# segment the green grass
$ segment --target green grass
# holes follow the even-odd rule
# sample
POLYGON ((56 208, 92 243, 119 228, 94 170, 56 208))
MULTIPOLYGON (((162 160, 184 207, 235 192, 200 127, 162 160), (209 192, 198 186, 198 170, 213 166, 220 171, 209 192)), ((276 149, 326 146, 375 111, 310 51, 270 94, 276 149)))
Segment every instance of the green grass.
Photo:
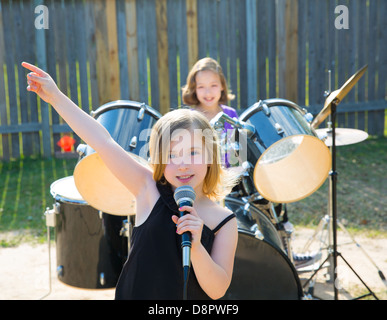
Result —
POLYGON ((53 202, 53 198, 50 193, 50 184, 60 178, 73 174, 73 170, 77 161, 76 159, 67 160, 57 159, 26 158, 28 159, 6 162, 0 162, 0 233, 12 233, 11 241, 8 236, 6 241, 0 234, 1 245, 8 246, 9 242, 13 243, 17 243, 25 239, 36 238, 40 241, 45 240, 46 230, 44 212, 47 206, 52 208, 53 202))
MULTIPOLYGON (((52 208, 53 198, 50 192, 50 185, 57 180, 66 176, 72 175, 77 161, 76 159, 56 159, 29 158, 20 160, 7 162, 0 162, 0 245, 5 246, 15 245, 23 241, 34 239, 43 243, 46 238, 46 228, 44 214, 46 207, 52 208)), ((338 195, 338 218, 347 220, 346 226, 350 231, 363 232, 370 236, 387 236, 387 221, 386 202, 387 186, 387 138, 370 138, 366 141, 354 145, 337 147, 338 195)), ((315 227, 327 212, 328 194, 328 182, 326 181, 321 188, 310 196, 298 202, 288 204, 288 214, 291 222, 296 226, 315 227)))
MULTIPOLYGON (((339 220, 345 220, 347 228, 357 231, 365 231, 371 236, 381 235, 386 237, 387 233, 387 211, 386 207, 387 199, 387 138, 370 138, 358 144, 337 147, 336 167, 338 175, 337 186, 337 216, 339 220)), ((322 187, 310 196, 298 202, 290 204, 288 206, 290 220, 296 225, 313 226, 317 225, 322 217, 327 214, 328 202, 329 184, 327 180, 322 187)))

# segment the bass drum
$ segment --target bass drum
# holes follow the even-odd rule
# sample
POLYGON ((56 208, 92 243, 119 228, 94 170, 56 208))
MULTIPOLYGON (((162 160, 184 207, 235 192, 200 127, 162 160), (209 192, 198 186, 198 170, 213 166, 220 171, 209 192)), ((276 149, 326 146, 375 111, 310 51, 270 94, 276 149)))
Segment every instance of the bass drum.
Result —
MULTIPOLYGON (((77 150, 81 155, 81 159, 76 166, 74 172, 74 177, 76 186, 83 198, 92 206, 97 209, 110 214, 126 216, 135 214, 136 210, 135 202, 135 198, 129 191, 111 172, 102 161, 99 156, 90 146, 84 145, 80 145, 77 150)), ((143 103, 132 101, 122 100, 118 100, 106 104, 98 108, 92 115, 101 125, 105 127, 115 141, 135 159, 144 165, 148 165, 149 149, 149 141, 151 129, 156 122, 161 117, 160 113, 143 103)))
POLYGON ((55 219, 55 229, 57 268, 57 275, 60 281, 71 286, 87 289, 102 289, 115 287, 128 254, 128 238, 120 235, 125 218, 100 212, 87 204, 78 192, 75 186, 73 177, 69 176, 58 180, 51 184, 50 192, 54 198, 56 210, 55 219))
POLYGON ((225 202, 226 207, 235 213, 237 220, 239 236, 234 265, 233 277, 230 286, 223 299, 237 300, 241 299, 246 300, 299 300, 302 296, 302 288, 299 278, 295 269, 283 250, 281 241, 275 228, 268 218, 259 210, 252 205, 247 204, 238 199, 226 197, 225 202))

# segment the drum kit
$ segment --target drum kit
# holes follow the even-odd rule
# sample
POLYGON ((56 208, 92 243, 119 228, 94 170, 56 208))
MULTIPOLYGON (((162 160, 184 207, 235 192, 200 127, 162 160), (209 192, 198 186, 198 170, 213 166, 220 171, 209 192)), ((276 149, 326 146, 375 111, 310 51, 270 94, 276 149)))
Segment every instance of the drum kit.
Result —
MULTIPOLYGON (((367 134, 358 130, 329 128, 325 129, 315 129, 327 116, 334 116, 336 107, 365 71, 364 67, 340 89, 329 94, 323 109, 315 119, 303 109, 294 103, 284 99, 269 99, 258 102, 242 113, 239 119, 232 119, 223 113, 218 114, 211 122, 215 130, 222 130, 226 121, 234 126, 237 137, 234 151, 243 169, 240 182, 224 200, 224 205, 236 214, 239 237, 235 260, 233 279, 224 299, 301 299, 305 297, 301 283, 292 261, 290 237, 281 226, 280 218, 286 210, 286 204, 306 198, 318 189, 335 169, 335 161, 332 147, 359 142, 367 138, 367 134)), ((128 253, 136 209, 135 198, 110 172, 95 151, 85 144, 78 147, 80 157, 72 176, 60 179, 52 183, 50 191, 54 200, 53 209, 46 208, 46 226, 56 228, 57 277, 64 283, 74 287, 91 289, 110 288, 115 286, 128 253)), ((150 131, 157 120, 161 118, 160 113, 143 103, 125 100, 118 100, 102 106, 92 113, 93 117, 107 129, 115 141, 140 162, 148 164, 149 153, 148 146, 150 131)), ((336 217, 334 212, 333 223, 336 217)))

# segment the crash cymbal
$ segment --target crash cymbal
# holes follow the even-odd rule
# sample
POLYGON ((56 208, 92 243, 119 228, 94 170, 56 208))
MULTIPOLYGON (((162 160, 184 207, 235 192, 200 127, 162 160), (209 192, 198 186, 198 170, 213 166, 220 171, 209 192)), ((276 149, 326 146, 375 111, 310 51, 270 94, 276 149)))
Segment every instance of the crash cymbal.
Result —
MULTIPOLYGON (((342 128, 335 128, 335 145, 340 146, 349 145, 361 142, 367 139, 368 135, 369 134, 364 131, 356 129, 342 128)), ((326 128, 321 129, 317 129, 315 130, 318 136, 328 147, 332 146, 332 129, 326 128)))
MULTIPOLYGON (((96 209, 109 214, 123 216, 132 215, 136 213, 135 197, 111 172, 101 159, 98 153, 92 153, 79 161, 74 170, 74 180, 77 189, 87 203, 96 209)), ((133 158, 144 165, 148 165, 147 161, 132 153, 129 153, 133 158)))
POLYGON ((327 98, 324 104, 324 107, 312 122, 311 125, 313 128, 317 128, 319 124, 323 122, 331 113, 331 106, 333 101, 336 101, 336 105, 341 102, 350 91, 353 87, 360 79, 368 68, 368 65, 366 65, 355 73, 341 88, 337 90, 332 92, 327 98))

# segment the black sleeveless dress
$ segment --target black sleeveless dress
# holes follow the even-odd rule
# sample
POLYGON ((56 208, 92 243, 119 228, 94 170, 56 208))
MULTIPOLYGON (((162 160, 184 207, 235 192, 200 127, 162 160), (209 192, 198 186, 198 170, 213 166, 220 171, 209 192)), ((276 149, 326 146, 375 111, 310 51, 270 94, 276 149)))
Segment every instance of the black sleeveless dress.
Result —
MULTIPOLYGON (((176 226, 171 219, 172 215, 180 215, 173 197, 173 192, 169 185, 156 184, 161 195, 146 221, 139 226, 133 228, 129 257, 124 266, 117 284, 115 296, 116 300, 183 300, 183 287, 184 283, 183 274, 181 244, 181 236, 176 233, 176 226)), ((193 268, 190 269, 188 284, 187 298, 193 300, 210 299, 206 293, 202 290, 196 278, 193 268)), ((215 229, 211 230, 204 224, 201 241, 207 251, 211 253, 215 233, 227 222, 236 215, 232 214, 222 221, 215 229)))

